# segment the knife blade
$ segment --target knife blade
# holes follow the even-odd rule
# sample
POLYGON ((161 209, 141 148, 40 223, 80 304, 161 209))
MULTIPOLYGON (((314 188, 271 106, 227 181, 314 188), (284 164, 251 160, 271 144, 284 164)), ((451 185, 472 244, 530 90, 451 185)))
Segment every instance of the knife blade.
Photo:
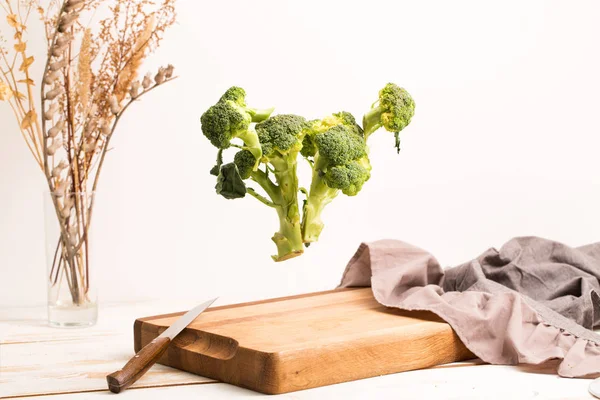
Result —
POLYGON ((172 340, 214 302, 217 298, 205 302, 188 311, 157 337, 145 346, 131 359, 127 363, 123 368, 108 375, 107 380, 109 390, 114 393, 118 393, 124 390, 139 379, 153 365, 157 362, 166 350, 172 340))

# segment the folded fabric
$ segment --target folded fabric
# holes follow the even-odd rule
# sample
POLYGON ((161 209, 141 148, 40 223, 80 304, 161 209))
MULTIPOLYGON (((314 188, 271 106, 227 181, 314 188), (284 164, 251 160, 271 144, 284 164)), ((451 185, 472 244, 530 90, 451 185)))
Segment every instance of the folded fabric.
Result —
POLYGON ((539 364, 551 359, 562 359, 557 372, 563 377, 592 377, 600 375, 600 336, 591 330, 600 326, 600 243, 577 248, 536 237, 521 237, 507 242, 499 251, 493 248, 470 262, 444 270, 430 253, 404 242, 393 240, 383 240, 361 245, 345 270, 339 287, 371 286, 376 300, 383 305, 408 310, 425 310, 433 312, 450 324, 467 348, 484 361, 493 364, 539 364))

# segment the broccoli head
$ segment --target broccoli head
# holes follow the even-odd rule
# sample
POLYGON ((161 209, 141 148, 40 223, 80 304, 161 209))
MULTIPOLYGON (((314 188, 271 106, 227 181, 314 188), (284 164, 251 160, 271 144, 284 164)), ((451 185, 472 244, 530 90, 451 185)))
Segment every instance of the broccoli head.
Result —
POLYGON ((246 150, 241 150, 235 154, 234 159, 234 163, 237 167, 240 175, 243 180, 247 179, 251 176, 256 160, 254 156, 250 151, 246 150))
POLYGON ((233 86, 226 91, 220 98, 219 102, 226 102, 230 101, 238 105, 243 108, 245 112, 251 116, 251 122, 260 122, 267 119, 271 114, 275 108, 264 109, 260 109, 252 108, 247 107, 245 99, 246 93, 244 89, 239 87, 233 86))
POLYGON ((366 139, 379 128, 384 127, 387 131, 395 133, 395 145, 399 153, 400 149, 400 143, 399 132, 403 130, 410 122, 415 110, 415 102, 406 90, 392 83, 388 83, 379 93, 379 98, 370 111, 365 114, 363 120, 363 126, 366 139))
POLYGON ((351 113, 344 111, 334 113, 321 119, 313 120, 308 122, 307 133, 308 136, 313 136, 317 134, 322 133, 337 125, 342 125, 350 129, 354 133, 360 136, 363 136, 363 130, 356 122, 355 117, 351 113))
POLYGON ((244 89, 240 87, 234 86, 226 91, 221 97, 218 102, 232 101, 243 107, 246 107, 245 96, 246 98, 246 93, 244 89))
POLYGON ((213 145, 219 149, 225 149, 230 147, 232 139, 239 137, 242 135, 246 135, 250 126, 251 116, 243 111, 241 107, 230 101, 219 102, 207 110, 201 117, 202 130, 205 136, 210 140, 213 145))
POLYGON ((333 118, 327 118, 327 120, 335 125, 342 125, 348 128, 353 133, 357 135, 362 137, 364 134, 363 129, 358 125, 354 116, 350 112, 342 111, 337 113, 332 114, 333 118))
POLYGON ((323 177, 325 183, 329 188, 342 190, 343 193, 349 196, 354 196, 361 190, 363 185, 370 178, 370 166, 365 166, 363 162, 352 161, 352 162, 342 165, 334 165, 326 171, 323 177))
POLYGON ((262 148, 264 156, 268 159, 274 156, 288 154, 301 149, 302 145, 302 139, 304 135, 304 130, 307 124, 305 118, 300 116, 288 114, 283 114, 274 116, 256 125, 256 129, 262 148))
POLYGON ((331 128, 339 125, 343 125, 356 134, 363 137, 363 130, 356 122, 355 118, 351 113, 344 111, 336 113, 332 114, 322 119, 309 121, 306 128, 306 134, 304 137, 302 145, 301 153, 305 158, 314 157, 317 151, 317 148, 315 142, 315 136, 325 132, 331 128))
MULTIPOLYGON (((314 136, 315 147, 317 151, 313 168, 313 182, 318 181, 334 191, 328 194, 335 197, 338 189, 348 196, 356 195, 370 176, 370 165, 367 154, 367 148, 364 139, 354 130, 352 125, 336 125, 328 130, 314 136)), ((328 190, 323 186, 324 191, 328 190)))
POLYGON ((331 165, 344 164, 352 160, 360 158, 366 155, 366 146, 363 138, 355 133, 351 128, 344 125, 336 125, 323 133, 317 134, 314 138, 317 150, 320 156, 322 165, 331 165))
POLYGON ((316 145, 314 142, 313 136, 309 135, 305 135, 302 142, 301 154, 306 158, 311 158, 315 156, 317 150, 316 145))
POLYGON ((250 125, 253 122, 258 122, 267 118, 274 109, 264 110, 259 110, 246 107, 245 98, 245 91, 237 87, 233 87, 228 89, 218 102, 207 110, 201 117, 202 131, 205 136, 209 139, 214 146, 221 150, 229 148, 233 139, 238 138, 243 141, 245 149, 249 150, 254 156, 256 160, 254 167, 256 170, 262 155, 262 149, 257 134, 250 125))

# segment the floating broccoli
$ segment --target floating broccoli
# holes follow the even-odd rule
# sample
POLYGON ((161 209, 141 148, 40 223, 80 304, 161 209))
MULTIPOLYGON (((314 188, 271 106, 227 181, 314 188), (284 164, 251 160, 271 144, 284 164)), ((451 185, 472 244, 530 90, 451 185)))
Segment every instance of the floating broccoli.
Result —
POLYGON ((277 247, 277 255, 272 256, 275 261, 282 261, 302 254, 305 246, 317 241, 324 226, 321 217, 323 210, 340 192, 349 196, 357 195, 370 177, 371 171, 367 141, 371 134, 381 127, 396 134, 396 147, 400 147, 398 133, 408 125, 414 113, 414 102, 406 90, 389 83, 379 92, 379 100, 364 117, 362 127, 356 123, 354 116, 348 112, 339 112, 320 119, 308 121, 303 117, 289 114, 271 116, 273 109, 263 110, 248 108, 245 102, 246 91, 235 86, 227 90, 217 103, 201 116, 202 130, 205 135, 218 150, 217 165, 210 171, 217 176, 216 192, 228 199, 242 198, 249 194, 268 206, 275 209, 279 218, 279 230, 272 238, 277 247), (309 191, 299 186, 297 171, 298 155, 306 159, 312 167, 312 178, 309 191), (223 151, 230 147, 236 147, 240 149, 229 163, 223 163, 223 151), (306 196, 302 207, 299 206, 299 196, 306 196), (242 141, 241 145, 231 143, 236 137, 242 141), (258 185, 263 193, 253 189, 253 184, 258 185))

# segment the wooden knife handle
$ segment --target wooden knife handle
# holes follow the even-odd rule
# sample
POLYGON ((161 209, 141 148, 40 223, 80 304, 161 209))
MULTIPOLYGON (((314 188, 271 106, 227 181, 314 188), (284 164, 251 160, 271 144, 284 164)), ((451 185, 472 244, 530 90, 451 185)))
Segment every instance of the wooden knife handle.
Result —
POLYGON ((144 347, 120 370, 108 375, 107 379, 109 390, 114 393, 118 393, 125 389, 138 380, 150 367, 156 363, 166 350, 171 340, 167 337, 155 339, 144 347))

